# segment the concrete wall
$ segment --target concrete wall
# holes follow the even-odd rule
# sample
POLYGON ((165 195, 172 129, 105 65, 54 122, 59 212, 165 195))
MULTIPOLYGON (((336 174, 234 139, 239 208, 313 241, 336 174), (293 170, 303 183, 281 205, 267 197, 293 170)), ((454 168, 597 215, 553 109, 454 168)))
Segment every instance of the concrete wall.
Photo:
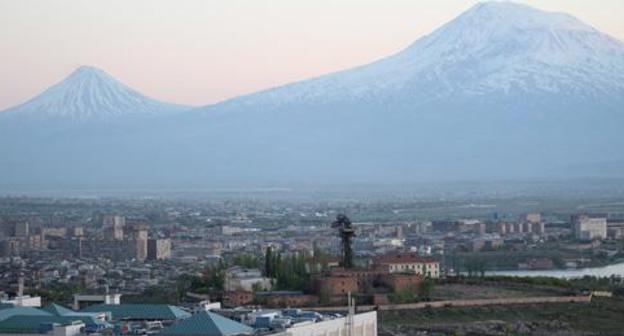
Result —
MULTIPOLYGON (((347 317, 325 321, 287 329, 285 332, 275 334, 275 336, 344 336, 349 335, 347 331, 347 317)), ((371 312, 357 314, 353 316, 353 331, 352 336, 377 336, 377 313, 373 311, 371 312)))
MULTIPOLYGON (((422 309, 429 307, 435 308, 450 307, 480 306, 495 305, 535 304, 540 303, 587 303, 591 301, 591 295, 585 296, 566 296, 544 297, 527 297, 507 298, 485 299, 461 300, 452 300, 401 304, 375 305, 358 306, 357 311, 384 310, 399 310, 422 309)), ((332 312, 339 311, 346 311, 348 307, 317 307, 313 310, 320 311, 328 311, 332 312)))
POLYGON ((501 305, 526 304, 543 303, 559 303, 582 302, 591 302, 591 296, 562 296, 560 297, 536 297, 514 298, 486 299, 462 300, 453 300, 429 302, 423 302, 407 304, 386 305, 378 307, 378 310, 391 310, 414 309, 421 309, 429 307, 438 308, 453 306, 457 307, 472 306, 501 305))

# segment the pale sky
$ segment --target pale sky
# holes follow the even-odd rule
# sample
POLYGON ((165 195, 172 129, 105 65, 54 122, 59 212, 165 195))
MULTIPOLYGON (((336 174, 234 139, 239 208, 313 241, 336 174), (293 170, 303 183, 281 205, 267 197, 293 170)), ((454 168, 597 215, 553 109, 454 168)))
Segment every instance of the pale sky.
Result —
MULTIPOLYGON (((394 53, 458 15, 478 1, 465 0, 242 0, 0 0, 0 110, 22 102, 65 77, 80 65, 93 65, 101 68, 128 85, 154 98, 187 105, 206 105, 232 97, 366 63, 394 53)), ((566 12, 619 39, 624 41, 624 0, 521 0, 520 2, 542 9, 566 12)))

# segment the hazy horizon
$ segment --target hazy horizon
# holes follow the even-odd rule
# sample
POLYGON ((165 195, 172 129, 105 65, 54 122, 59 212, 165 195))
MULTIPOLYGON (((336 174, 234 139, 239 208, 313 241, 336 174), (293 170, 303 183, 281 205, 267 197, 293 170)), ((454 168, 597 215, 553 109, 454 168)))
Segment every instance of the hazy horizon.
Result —
MULTIPOLYGON (((434 30, 458 15, 479 1, 395 1, 389 2, 359 1, 356 6, 350 1, 335 3, 324 1, 303 4, 287 2, 262 3, 239 1, 230 2, 188 1, 182 7, 173 2, 111 2, 49 1, 33 5, 31 1, 13 1, 1 0, 0 5, 0 20, 6 25, 0 33, 3 49, 12 51, 1 55, 0 77, 12 79, 0 83, 0 110, 22 103, 63 78, 80 65, 91 65, 101 68, 130 86, 156 99, 189 105, 207 105, 233 97, 367 63, 401 50, 420 37, 434 30)), ((624 23, 618 14, 624 12, 624 1, 592 1, 534 0, 518 2, 546 10, 568 13, 620 40, 624 39, 624 23)))

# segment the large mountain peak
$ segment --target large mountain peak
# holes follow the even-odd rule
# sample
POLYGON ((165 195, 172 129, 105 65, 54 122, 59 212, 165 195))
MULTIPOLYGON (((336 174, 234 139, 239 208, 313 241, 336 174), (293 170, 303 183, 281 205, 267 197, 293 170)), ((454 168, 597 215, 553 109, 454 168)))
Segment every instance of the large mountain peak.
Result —
POLYGON ((452 99, 456 101, 466 98, 491 94, 499 95, 526 94, 536 97, 546 94, 554 94, 595 99, 600 96, 624 92, 624 44, 567 14, 540 10, 532 7, 511 2, 485 2, 477 4, 428 35, 424 36, 396 54, 370 64, 232 100, 229 104, 243 104, 249 106, 261 104, 324 104, 347 100, 366 100, 391 105, 397 102, 403 105, 417 106, 435 101, 452 99))
MULTIPOLYGON (((610 66, 614 63, 621 64, 624 53, 624 44, 616 39, 600 32, 591 26, 568 14, 541 10, 525 5, 509 2, 487 2, 477 4, 431 34, 416 41, 402 53, 418 61, 425 60, 426 65, 430 64, 426 60, 441 63, 450 61, 455 62, 467 59, 474 59, 483 64, 493 61, 513 66, 520 62, 533 61, 537 63, 544 63, 554 66, 574 66, 588 69, 600 64, 610 66)), ((599 66, 594 70, 612 72, 612 70, 599 66)))
POLYGON ((92 120, 107 120, 129 115, 155 115, 184 110, 188 108, 172 104, 161 102, 145 96, 117 80, 101 69, 91 66, 80 66, 63 80, 25 103, 6 111, 6 115, 15 118, 26 117, 39 119, 58 118, 64 118, 81 121, 92 120))
POLYGON ((593 31, 594 29, 576 18, 566 13, 545 11, 526 5, 508 1, 491 1, 478 3, 458 17, 458 21, 470 21, 481 26, 497 24, 499 28, 514 26, 518 28, 525 28, 546 27, 566 29, 573 29, 593 31))

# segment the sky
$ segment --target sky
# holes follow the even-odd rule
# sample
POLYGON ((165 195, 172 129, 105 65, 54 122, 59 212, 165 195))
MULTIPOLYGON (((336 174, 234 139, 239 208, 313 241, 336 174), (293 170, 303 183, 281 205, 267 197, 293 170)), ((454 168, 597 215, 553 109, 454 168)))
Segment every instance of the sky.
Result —
MULTIPOLYGON (((0 0, 0 111, 25 101, 62 79, 82 64, 99 67, 126 84, 153 98, 181 104, 200 106, 218 102, 228 98, 367 63, 399 51, 420 37, 449 21, 478 1, 466 0, 218 0, 0 0)), ((525 0, 520 2, 545 10, 566 12, 612 36, 624 41, 624 0, 525 0)))

